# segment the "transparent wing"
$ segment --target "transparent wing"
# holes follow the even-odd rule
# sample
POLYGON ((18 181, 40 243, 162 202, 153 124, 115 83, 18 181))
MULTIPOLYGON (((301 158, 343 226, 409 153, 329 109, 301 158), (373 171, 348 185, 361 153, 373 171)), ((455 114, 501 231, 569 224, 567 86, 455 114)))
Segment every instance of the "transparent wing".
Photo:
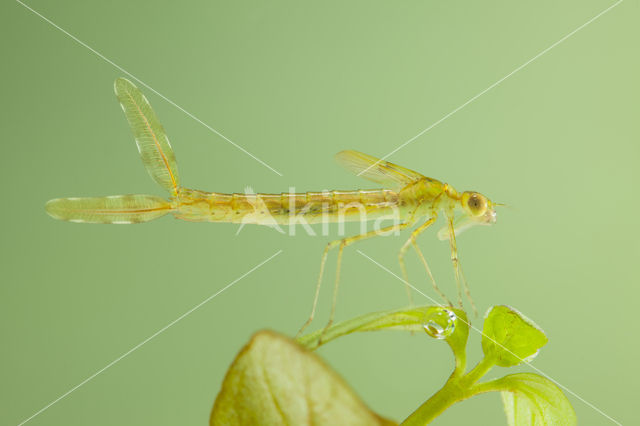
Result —
POLYGON ((385 161, 376 158, 360 152, 351 150, 338 152, 335 157, 336 161, 346 169, 351 172, 359 176, 387 187, 397 188, 406 186, 408 184, 425 178, 423 175, 398 165, 385 161))
POLYGON ((115 92, 128 121, 136 141, 143 163, 151 177, 159 184, 175 196, 179 183, 178 173, 175 155, 163 128, 147 99, 133 83, 124 78, 118 78, 115 82, 115 92))
POLYGON ((56 219, 82 223, 94 223, 125 224, 147 222, 171 212, 171 205, 165 200, 159 197, 151 195, 117 195, 117 196, 83 198, 66 198, 54 199, 47 202, 45 208, 48 214, 56 219))

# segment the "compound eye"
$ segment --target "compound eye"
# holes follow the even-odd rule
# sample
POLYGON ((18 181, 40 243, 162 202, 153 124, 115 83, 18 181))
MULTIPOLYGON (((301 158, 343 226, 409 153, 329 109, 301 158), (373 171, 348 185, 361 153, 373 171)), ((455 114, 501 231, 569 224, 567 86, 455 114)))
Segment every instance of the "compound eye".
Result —
POLYGON ((469 197, 467 202, 467 206, 474 216, 479 216, 485 213, 487 206, 487 199, 482 195, 478 193, 472 193, 469 197))

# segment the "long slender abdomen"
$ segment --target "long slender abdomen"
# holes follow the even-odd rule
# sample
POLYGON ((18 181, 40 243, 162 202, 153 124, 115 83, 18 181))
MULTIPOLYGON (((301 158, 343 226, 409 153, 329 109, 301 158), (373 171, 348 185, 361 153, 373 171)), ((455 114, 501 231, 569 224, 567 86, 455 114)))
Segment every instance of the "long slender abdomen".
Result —
POLYGON ((321 192, 269 194, 234 194, 212 193, 196 190, 180 189, 177 200, 177 208, 174 213, 177 218, 192 221, 202 221, 263 224, 263 225, 288 224, 299 220, 301 216, 309 223, 370 220, 385 215, 393 213, 398 206, 398 195, 394 191, 384 190, 331 191, 321 192))
POLYGON ((281 194, 282 204, 286 206, 282 223, 288 223, 297 221, 296 217, 301 216, 309 223, 327 223, 343 221, 361 221, 372 220, 385 215, 393 214, 398 206, 398 194, 390 190, 381 189, 379 190, 362 190, 342 191, 338 190, 322 192, 310 192, 302 194, 281 194))

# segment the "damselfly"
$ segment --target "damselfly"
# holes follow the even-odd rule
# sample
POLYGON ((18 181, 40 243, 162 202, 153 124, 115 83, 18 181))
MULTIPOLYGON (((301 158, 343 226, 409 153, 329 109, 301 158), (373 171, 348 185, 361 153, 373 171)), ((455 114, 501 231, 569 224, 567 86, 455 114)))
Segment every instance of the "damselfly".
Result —
POLYGON ((410 246, 414 248, 422 263, 436 292, 448 305, 452 304, 437 285, 426 260, 416 242, 417 237, 436 221, 440 213, 444 214, 447 224, 437 233, 440 239, 449 240, 457 287, 458 303, 461 307, 463 288, 475 312, 475 308, 457 256, 456 235, 473 225, 487 225, 496 222, 495 204, 479 192, 472 191, 458 192, 451 186, 408 169, 356 151, 342 151, 336 155, 337 161, 350 171, 382 186, 385 189, 269 194, 228 194, 188 189, 181 186, 175 156, 165 132, 147 99, 134 84, 122 77, 115 81, 115 91, 134 135, 140 155, 148 172, 156 182, 171 194, 168 200, 152 195, 124 195, 84 198, 63 198, 51 200, 45 205, 47 213, 57 219, 81 223, 126 224, 146 222, 171 213, 177 218, 192 221, 249 223, 272 226, 294 224, 302 217, 309 223, 321 223, 370 220, 392 215, 398 219, 393 225, 330 242, 324 249, 311 314, 300 331, 310 324, 315 314, 324 269, 329 250, 338 247, 337 266, 329 325, 334 319, 343 249, 357 241, 406 228, 424 220, 412 233, 399 252, 399 261, 411 301, 404 256, 410 246))

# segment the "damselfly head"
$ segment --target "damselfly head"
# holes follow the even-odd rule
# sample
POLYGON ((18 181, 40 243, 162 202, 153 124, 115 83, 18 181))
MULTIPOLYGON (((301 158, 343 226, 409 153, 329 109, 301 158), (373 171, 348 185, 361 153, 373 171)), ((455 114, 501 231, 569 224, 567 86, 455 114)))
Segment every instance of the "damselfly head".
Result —
POLYGON ((460 202, 463 209, 472 220, 480 224, 492 224, 496 222, 496 213, 493 207, 496 205, 483 195, 477 192, 471 191, 465 191, 460 198, 460 202))

